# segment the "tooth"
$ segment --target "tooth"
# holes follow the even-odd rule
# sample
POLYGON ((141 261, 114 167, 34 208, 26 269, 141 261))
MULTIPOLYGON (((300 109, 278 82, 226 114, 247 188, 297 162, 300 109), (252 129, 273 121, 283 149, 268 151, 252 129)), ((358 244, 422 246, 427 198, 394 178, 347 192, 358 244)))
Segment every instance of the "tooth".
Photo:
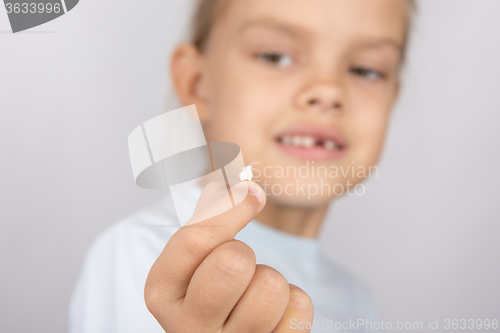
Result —
POLYGON ((307 148, 310 148, 314 147, 315 143, 315 139, 309 136, 306 136, 302 138, 302 145, 307 148))
POLYGON ((329 140, 328 140, 324 142, 324 148, 328 150, 334 150, 336 147, 335 143, 333 141, 329 140))
POLYGON ((290 136, 284 136, 282 139, 282 144, 284 145, 288 145, 286 146, 290 145, 292 140, 290 136))
POLYGON ((302 138, 299 136, 293 136, 291 139, 291 145, 296 146, 301 146, 302 144, 302 138))
POLYGON ((244 181, 249 180, 247 181, 252 181, 253 175, 252 168, 250 165, 248 166, 243 167, 242 171, 239 175, 239 177, 241 181, 244 181))

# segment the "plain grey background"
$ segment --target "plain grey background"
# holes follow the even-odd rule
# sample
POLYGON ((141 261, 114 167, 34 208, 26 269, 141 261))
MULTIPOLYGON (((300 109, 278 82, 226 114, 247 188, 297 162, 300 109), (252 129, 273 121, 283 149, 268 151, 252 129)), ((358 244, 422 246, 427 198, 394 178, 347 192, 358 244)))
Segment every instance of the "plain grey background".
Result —
MULTIPOLYGON (((96 235, 108 226, 161 196, 164 192, 137 188, 133 181, 127 149, 127 136, 136 126, 176 106, 169 82, 167 63, 173 46, 185 36, 191 1, 107 1, 85 0, 66 15, 25 33, 11 34, 5 10, 0 7, 0 203, 1 234, 0 332, 65 332, 69 299, 87 248, 96 235)), ((322 246, 325 253, 370 286, 377 295, 384 321, 422 321, 426 327, 429 320, 460 319, 500 319, 500 225, 500 174, 500 82, 500 2, 496 0, 422 0, 415 27, 402 96, 394 112, 385 152, 381 160, 378 179, 369 180, 365 196, 344 198, 336 203, 322 236, 322 246)))

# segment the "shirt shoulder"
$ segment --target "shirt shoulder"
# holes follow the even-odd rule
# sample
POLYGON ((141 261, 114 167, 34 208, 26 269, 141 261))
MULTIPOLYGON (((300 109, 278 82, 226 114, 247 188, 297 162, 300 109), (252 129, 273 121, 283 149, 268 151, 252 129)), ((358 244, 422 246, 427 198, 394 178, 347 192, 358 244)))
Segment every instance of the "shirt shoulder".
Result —
POLYGON ((155 332, 164 332, 146 307, 143 296, 145 282, 150 269, 170 238, 179 228, 178 218, 168 197, 151 205, 112 225, 98 235, 91 245, 85 257, 83 267, 72 296, 69 313, 69 333, 88 333, 136 332, 140 331, 155 332))
POLYGON ((162 200, 154 203, 142 209, 126 218, 115 223, 101 233, 94 241, 91 246, 91 251, 95 248, 100 249, 105 248, 112 244, 116 245, 125 244, 127 249, 134 247, 149 249, 156 252, 159 245, 162 250, 166 243, 170 238, 180 227, 177 216, 168 198, 163 198, 162 200))

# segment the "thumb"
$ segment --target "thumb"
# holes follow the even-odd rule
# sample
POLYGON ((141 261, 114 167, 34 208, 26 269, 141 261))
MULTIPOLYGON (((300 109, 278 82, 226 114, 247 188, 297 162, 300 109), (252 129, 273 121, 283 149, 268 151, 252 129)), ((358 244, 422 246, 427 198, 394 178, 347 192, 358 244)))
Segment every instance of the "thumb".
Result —
POLYGON ((208 224, 214 227, 214 223, 221 226, 226 225, 233 224, 236 219, 244 224, 235 223, 242 227, 236 231, 240 231, 250 220, 262 210, 266 202, 266 196, 262 188, 254 182, 248 181, 238 183, 228 190, 225 182, 212 182, 204 187, 194 211, 193 216, 186 224, 186 226, 198 223, 208 224), (228 219, 233 221, 229 223, 228 219))

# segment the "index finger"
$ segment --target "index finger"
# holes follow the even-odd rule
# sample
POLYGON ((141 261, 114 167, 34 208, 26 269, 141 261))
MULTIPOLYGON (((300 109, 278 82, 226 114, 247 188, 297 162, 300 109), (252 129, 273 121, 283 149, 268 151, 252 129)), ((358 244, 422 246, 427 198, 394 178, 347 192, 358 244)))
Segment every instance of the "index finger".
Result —
POLYGON ((212 186, 207 186, 203 191, 193 217, 186 225, 178 230, 171 238, 154 264, 148 276, 146 287, 162 286, 160 290, 154 290, 155 297, 160 297, 163 302, 175 302, 185 296, 190 280, 196 269, 212 250, 222 243, 232 240, 238 232, 248 224, 265 206, 266 197, 264 192, 260 186, 253 182, 242 182, 233 187, 233 193, 244 187, 245 192, 248 188, 248 194, 239 204, 219 215, 212 215, 219 209, 218 205, 223 205, 223 194, 226 189, 216 189, 212 186), (204 220, 203 216, 214 216, 204 220))

